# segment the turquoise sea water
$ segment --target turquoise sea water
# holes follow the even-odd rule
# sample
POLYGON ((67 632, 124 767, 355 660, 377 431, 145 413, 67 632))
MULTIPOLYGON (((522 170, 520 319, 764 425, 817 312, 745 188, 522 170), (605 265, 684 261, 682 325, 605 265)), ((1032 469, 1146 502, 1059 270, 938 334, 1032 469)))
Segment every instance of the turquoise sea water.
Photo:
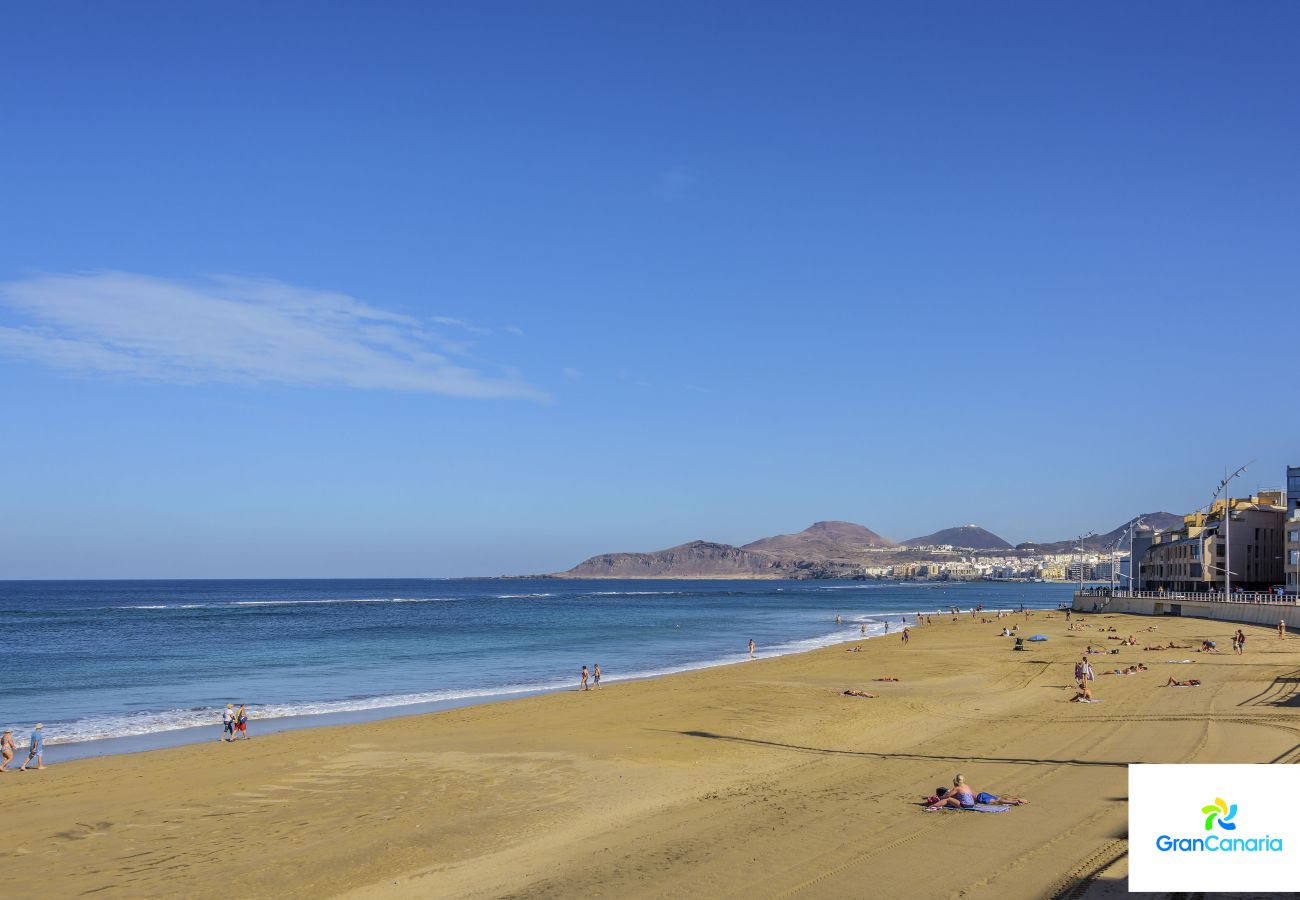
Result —
POLYGON ((250 704, 256 720, 330 721, 338 713, 378 716, 423 706, 573 687, 582 665, 601 664, 606 682, 744 661, 748 639, 755 639, 760 657, 795 652, 857 637, 865 624, 870 635, 897 629, 901 617, 952 606, 1053 608, 1070 599, 1071 585, 976 583, 489 580, 425 580, 0 582, 0 652, 10 676, 0 681, 0 724, 24 738, 33 722, 43 721, 50 746, 214 726, 227 702, 250 704))

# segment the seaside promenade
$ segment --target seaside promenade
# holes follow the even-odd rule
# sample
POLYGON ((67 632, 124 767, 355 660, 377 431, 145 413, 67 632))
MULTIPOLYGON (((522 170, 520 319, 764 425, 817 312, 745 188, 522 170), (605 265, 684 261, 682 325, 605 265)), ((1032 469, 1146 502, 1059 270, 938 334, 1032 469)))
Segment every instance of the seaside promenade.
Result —
POLYGON ((1232 629, 1214 620, 1077 614, 1090 627, 1070 632, 1062 612, 982 622, 965 615, 916 629, 906 647, 894 635, 796 655, 428 715, 257 737, 243 745, 211 744, 61 764, 53 751, 46 772, 0 776, 5 815, 0 831, 5 883, 17 895, 358 897, 1117 897, 1124 893, 1128 762, 1297 762, 1300 758, 1299 639, 1280 639, 1272 629, 1246 625, 1246 654, 1141 650, 1147 644, 1227 642, 1232 629), (920 801, 960 771, 975 789, 1016 794, 1033 802, 999 815, 923 811, 920 801), (1096 704, 1072 704, 1072 666, 1088 644, 1121 653, 1094 656, 1096 704), (1022 635, 1044 632, 1050 639, 1017 653, 999 630, 1018 621, 1022 635), (1169 676, 1200 679, 1200 688, 1164 688, 1169 676), (1138 662, 1150 670, 1128 677, 1101 673, 1138 662), (1121 647, 1110 636, 1137 634, 1139 647, 1121 647), (877 699, 845 697, 848 687, 870 691, 877 699))

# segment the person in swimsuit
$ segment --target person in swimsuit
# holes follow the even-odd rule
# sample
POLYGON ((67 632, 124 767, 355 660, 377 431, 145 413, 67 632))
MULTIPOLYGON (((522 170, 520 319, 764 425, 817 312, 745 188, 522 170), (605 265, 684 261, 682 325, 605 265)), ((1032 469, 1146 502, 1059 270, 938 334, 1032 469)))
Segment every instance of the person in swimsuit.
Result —
POLYGON ((910 628, 905 627, 901 634, 901 641, 906 645, 910 640, 910 628))
POLYGON ((595 689, 600 689, 601 671, 599 664, 594 664, 592 674, 595 689))
POLYGON ((224 743, 234 740, 234 730, 235 718, 232 705, 228 704, 223 714, 223 733, 221 739, 224 743))
POLYGON ((580 675, 580 689, 585 691, 589 689, 588 678, 589 680, 589 671, 587 666, 583 664, 580 675))
POLYGON ((750 639, 748 642, 748 652, 750 660, 755 658, 755 650, 756 646, 754 640, 750 639))
POLYGON ((11 730, 6 729, 0 737, 0 772, 6 772, 8 764, 13 760, 16 749, 13 739, 11 730))
POLYGON ((242 703, 235 717, 235 728, 237 732, 237 737, 248 738, 247 729, 248 716, 245 705, 242 703))
POLYGON ((1246 638, 1244 631, 1239 629, 1237 632, 1237 645, 1238 655, 1244 654, 1244 645, 1246 638))
POLYGON ((1199 686, 1201 683, 1199 679, 1192 679, 1185 681, 1178 681, 1171 676, 1165 686, 1199 686))
POLYGON ((1284 619, 1279 621, 1278 627, 1278 631, 1279 637, 1286 638, 1286 623, 1284 619))
POLYGON ((963 775, 959 773, 953 778, 953 787, 945 801, 953 801, 948 804, 968 808, 975 806, 975 796, 973 791, 966 783, 963 775))
POLYGON ((29 744, 27 759, 20 768, 19 771, 25 771, 34 758, 37 762, 37 769, 40 770, 46 768, 43 764, 43 724, 37 723, 34 727, 29 744))

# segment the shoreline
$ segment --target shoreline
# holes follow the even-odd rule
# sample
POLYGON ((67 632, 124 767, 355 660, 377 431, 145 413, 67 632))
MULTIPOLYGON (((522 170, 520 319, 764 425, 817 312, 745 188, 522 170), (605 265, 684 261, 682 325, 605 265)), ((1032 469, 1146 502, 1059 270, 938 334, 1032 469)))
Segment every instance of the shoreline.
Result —
MULTIPOLYGON (((450 710, 570 691, 575 689, 570 683, 512 689, 504 688, 483 693, 418 702, 259 718, 256 706, 251 707, 250 729, 259 736, 316 728, 356 725, 396 718, 427 715, 450 710)), ((47 753, 52 761, 69 762, 82 759, 141 753, 210 742, 221 734, 220 710, 216 710, 211 723, 67 742, 46 739, 47 753)), ((604 677, 604 684, 625 684, 726 667, 748 662, 789 657, 841 644, 893 635, 899 631, 871 630, 865 635, 841 636, 834 632, 812 638, 794 639, 776 645, 780 650, 772 652, 759 648, 753 661, 742 650, 736 659, 710 659, 673 669, 604 677)), ((867 621, 880 625, 895 618, 915 617, 915 613, 882 612, 878 615, 865 613, 867 621)), ((923 611, 919 614, 933 616, 948 613, 937 610, 923 611)), ((1013 612, 1008 609, 988 609, 984 613, 1013 612)), ((1029 607, 1036 611, 1049 611, 1049 607, 1029 607)), ((971 614, 969 608, 961 611, 962 616, 971 614)), ((381 698, 356 698, 358 702, 381 698)), ((18 749, 26 749, 26 743, 19 743, 18 749)))

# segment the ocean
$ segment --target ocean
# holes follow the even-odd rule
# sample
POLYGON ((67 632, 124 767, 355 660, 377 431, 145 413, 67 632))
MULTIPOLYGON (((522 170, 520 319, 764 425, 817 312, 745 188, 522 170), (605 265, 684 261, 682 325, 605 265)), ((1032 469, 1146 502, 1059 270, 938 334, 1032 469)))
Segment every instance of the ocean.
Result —
POLYGON ((858 637, 864 624, 870 636, 898 630, 901 617, 952 606, 1054 608, 1071 598, 1072 584, 755 581, 576 581, 543 579, 379 580, 296 580, 0 582, 0 654, 7 677, 0 679, 0 726, 12 728, 21 746, 35 721, 43 722, 52 760, 61 745, 76 745, 79 756, 216 738, 225 703, 249 704, 255 732, 414 712, 576 686, 581 666, 600 664, 606 683, 744 661, 751 637, 761 657, 797 652, 858 637))

